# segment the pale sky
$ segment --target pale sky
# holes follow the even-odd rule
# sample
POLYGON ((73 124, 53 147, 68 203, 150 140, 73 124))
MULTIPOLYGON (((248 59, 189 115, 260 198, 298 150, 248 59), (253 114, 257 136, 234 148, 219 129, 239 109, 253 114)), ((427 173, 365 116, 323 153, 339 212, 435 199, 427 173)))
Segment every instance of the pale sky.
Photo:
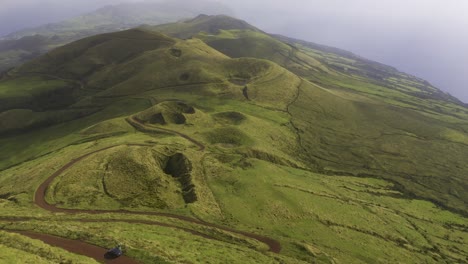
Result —
MULTIPOLYGON (((367 58, 391 65, 405 72, 424 78, 436 86, 456 96, 464 102, 468 102, 468 0, 267 0, 210 0, 223 3, 231 8, 237 16, 267 32, 281 34, 348 50, 367 58)), ((23 27, 52 22, 93 10, 102 5, 133 1, 126 0, 0 0, 0 35, 23 27)), ((184 0, 190 2, 195 0, 184 0)))
POLYGON ((236 0, 236 4, 231 4, 236 14, 266 31, 277 33, 332 46, 352 51, 364 57, 394 66, 400 70, 417 76, 427 80, 437 87, 454 95, 468 104, 468 0, 462 0, 290 0, 286 1, 276 0, 258 0, 254 1, 242 0, 236 0))

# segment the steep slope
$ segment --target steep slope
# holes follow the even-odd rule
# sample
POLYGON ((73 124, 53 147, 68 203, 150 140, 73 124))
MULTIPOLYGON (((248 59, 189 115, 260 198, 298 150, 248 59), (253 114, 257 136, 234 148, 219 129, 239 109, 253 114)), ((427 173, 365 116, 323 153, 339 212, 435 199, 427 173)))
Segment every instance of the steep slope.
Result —
MULTIPOLYGON (((375 78, 366 75, 373 64, 332 53, 283 42, 233 18, 199 16, 180 27, 183 34, 203 29, 184 41, 142 28, 90 37, 64 46, 7 73, 0 82, 1 113, 0 160, 0 230, 25 230, 72 239, 106 248, 121 242, 125 247, 125 254, 135 261, 152 263, 463 263, 468 255, 466 214, 467 124, 463 106, 443 97, 419 98, 423 90, 408 83, 402 91, 378 84, 375 78), (363 64, 351 75, 328 65, 331 59, 363 64)), ((0 237, 0 256, 11 258, 11 252, 18 252, 18 258, 29 260, 34 254, 46 262, 74 260, 73 256, 2 231, 0 237)), ((400 84, 408 80, 395 75, 392 80, 400 84)), ((172 31, 179 24, 163 26, 172 31)))
POLYGON ((187 2, 185 1, 172 1, 126 3, 107 6, 90 13, 60 22, 41 26, 34 28, 21 30, 0 38, 0 72, 19 65, 31 59, 35 58, 52 49, 82 38, 103 33, 127 29, 145 24, 154 25, 177 21, 178 20, 193 17, 201 13, 210 14, 229 14, 231 10, 223 5, 209 1, 200 0, 187 2))
POLYGON ((170 38, 164 35, 137 29, 101 35, 84 39, 57 49, 29 63, 9 72, 1 83, 2 88, 2 133, 9 134, 37 127, 43 127, 100 112, 118 102, 140 96, 143 92, 170 88, 181 91, 198 86, 193 92, 202 95, 217 95, 251 101, 263 106, 275 109, 285 109, 288 103, 294 96, 294 91, 281 88, 299 84, 299 78, 280 67, 268 61, 252 59, 231 59, 211 48, 199 40, 190 40, 182 41, 170 38), (272 81, 277 81, 275 90, 270 87, 272 81))
POLYGON ((253 57, 271 60, 281 65, 312 83, 311 88, 304 89, 290 109, 293 117, 293 124, 298 129, 307 162, 315 163, 318 171, 334 173, 351 173, 355 175, 372 175, 385 178, 400 184, 400 188, 411 195, 433 200, 439 204, 461 212, 466 213, 466 175, 467 167, 464 160, 467 155, 468 110, 459 100, 442 92, 425 81, 398 71, 394 68, 364 59, 348 52, 281 36, 268 35, 254 28, 243 27, 238 29, 232 29, 234 25, 244 22, 221 16, 203 16, 184 22, 152 27, 152 30, 165 32, 175 36, 181 31, 186 38, 191 33, 194 38, 199 38, 212 47, 233 58, 246 57, 253 57), (207 32, 199 32, 200 25, 208 29, 211 21, 216 25, 230 25, 224 28, 217 27, 215 31, 207 32), (224 23, 218 22, 224 19, 224 23))
MULTIPOLYGON (((423 106, 421 102, 413 101, 408 102, 407 95, 424 99, 444 101, 463 106, 461 102, 455 98, 442 92, 422 79, 400 72, 392 67, 365 59, 346 51, 278 35, 269 35, 251 26, 245 25, 244 21, 224 16, 201 16, 194 19, 181 22, 150 27, 148 29, 163 32, 172 36, 195 37, 202 39, 210 46, 232 57, 256 57, 271 60, 287 68, 295 73, 316 83, 338 88, 348 83, 357 86, 361 85, 365 87, 372 85, 371 89, 375 87, 387 88, 394 91, 391 100, 413 104, 417 103, 423 106), (215 27, 211 31, 210 27, 215 27)), ((348 84, 346 87, 378 98, 380 94, 375 91, 362 88, 354 87, 348 84)), ((389 94, 385 94, 386 100, 392 104, 389 94)))
POLYGON ((167 47, 176 42, 172 39, 158 34, 152 34, 136 30, 130 30, 118 33, 88 38, 64 48, 57 49, 34 61, 10 72, 4 77, 5 81, 2 82, 2 95, 0 96, 3 126, 0 132, 5 133, 53 124, 88 115, 97 111, 110 103, 105 100, 84 106, 75 106, 82 100, 91 100, 100 91, 86 88, 86 76, 92 73, 103 65, 122 63, 149 50, 167 47))
POLYGON ((41 35, 26 36, 19 39, 14 39, 0 40, 0 72, 4 72, 6 70, 14 67, 19 65, 24 62, 35 58, 46 52, 46 51, 51 49, 68 41, 60 37, 52 37, 41 35))

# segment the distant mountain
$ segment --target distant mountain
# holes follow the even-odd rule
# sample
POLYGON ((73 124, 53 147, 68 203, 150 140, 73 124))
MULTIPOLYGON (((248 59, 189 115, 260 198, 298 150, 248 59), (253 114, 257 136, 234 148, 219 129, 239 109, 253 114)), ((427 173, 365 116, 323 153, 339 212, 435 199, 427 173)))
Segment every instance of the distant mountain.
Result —
POLYGON ((144 24, 159 24, 186 18, 191 18, 201 13, 210 14, 231 14, 230 9, 220 3, 200 0, 189 1, 174 0, 176 1, 156 2, 147 2, 127 3, 102 7, 94 12, 73 18, 58 23, 48 24, 34 28, 21 30, 7 35, 0 39, 7 40, 18 39, 27 36, 37 35, 37 34, 46 36, 82 34, 102 33, 103 31, 124 29, 133 27, 144 24))
POLYGON ((29 29, 25 29, 12 33, 0 38, 0 72, 9 68, 16 66, 41 54, 51 49, 88 36, 109 32, 127 29, 144 24, 153 25, 177 21, 177 20, 191 18, 201 13, 208 14, 227 14, 231 13, 230 9, 219 3, 208 1, 199 0, 195 1, 168 1, 159 3, 151 2, 128 3, 117 5, 103 7, 94 12, 57 23, 49 24, 29 29))

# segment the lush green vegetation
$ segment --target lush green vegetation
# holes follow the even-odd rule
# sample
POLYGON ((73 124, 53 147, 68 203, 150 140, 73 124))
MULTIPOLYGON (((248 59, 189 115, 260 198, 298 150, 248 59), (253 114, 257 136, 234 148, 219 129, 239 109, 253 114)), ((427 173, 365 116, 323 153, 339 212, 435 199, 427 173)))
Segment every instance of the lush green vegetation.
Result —
POLYGON ((193 1, 181 4, 173 1, 165 1, 161 2, 154 2, 132 3, 112 5, 107 6, 87 14, 59 22, 22 30, 10 34, 0 39, 0 73, 11 68, 18 66, 47 52, 53 49, 71 42, 93 35, 127 29, 143 25, 155 25, 172 22, 193 17, 202 13, 228 13, 224 6, 215 4, 211 2, 207 3, 203 1, 193 1))
POLYGON ((45 264, 53 262, 58 263, 78 263, 82 264, 89 263, 97 263, 97 262, 89 258, 71 254, 64 250, 55 247, 51 247, 39 241, 30 239, 18 234, 14 234, 2 231, 0 231, 0 261, 4 263, 36 263, 45 264))
POLYGON ((209 184, 221 206, 223 212, 244 225, 260 227, 263 232, 279 235, 285 243, 285 254, 310 262, 341 263, 376 262, 410 262, 414 263, 429 262, 449 263, 462 261, 466 255, 466 244, 461 245, 457 243, 466 240, 466 232, 453 226, 466 225, 466 219, 436 208, 433 204, 422 201, 405 199, 402 194, 394 190, 392 184, 385 181, 365 178, 326 176, 280 166, 268 162, 248 159, 240 164, 233 163, 229 164, 207 156, 205 163, 209 173, 209 184), (221 174, 219 172, 219 166, 232 169, 229 173, 221 174))
POLYGON ((107 248, 121 241, 128 256, 147 263, 463 263, 468 255, 467 194, 468 121, 466 107, 416 78, 333 49, 269 35, 232 18, 201 16, 187 22, 164 25, 160 29, 192 39, 180 40, 142 28, 90 37, 55 50, 8 73, 0 83, 0 96, 9 103, 22 95, 41 103, 39 94, 66 87, 72 90, 70 102, 43 110, 21 102, 5 108, 0 115, 4 134, 0 138, 0 230, 0 260, 11 260, 14 254, 26 262, 80 262, 86 259, 6 231, 26 230, 81 240, 107 248), (269 252, 266 245, 239 232, 158 215, 128 214, 118 211, 95 214, 44 211, 34 204, 35 191, 49 176, 73 160, 78 161, 54 178, 46 192, 46 200, 60 208, 92 210, 120 210, 171 213, 277 239, 283 248, 279 254, 269 252))
POLYGON ((463 158, 468 156, 467 141, 468 110, 460 101, 440 91, 423 80, 398 71, 391 67, 363 59, 351 53, 328 47, 280 36, 269 35, 254 28, 243 28, 203 32, 199 32, 200 25, 209 26, 210 20, 217 21, 223 17, 214 16, 201 18, 185 23, 177 23, 152 27, 157 30, 177 36, 178 32, 189 34, 191 28, 192 36, 203 39, 210 46, 232 57, 253 57, 271 60, 311 82, 303 85, 297 100, 290 105, 289 112, 292 116, 292 123, 299 132, 301 147, 307 153, 304 157, 309 164, 314 164, 316 170, 325 173, 349 173, 355 175, 372 175, 376 177, 383 177, 399 184, 401 191, 431 200, 441 205, 466 213, 466 178, 465 173, 468 169, 463 158))

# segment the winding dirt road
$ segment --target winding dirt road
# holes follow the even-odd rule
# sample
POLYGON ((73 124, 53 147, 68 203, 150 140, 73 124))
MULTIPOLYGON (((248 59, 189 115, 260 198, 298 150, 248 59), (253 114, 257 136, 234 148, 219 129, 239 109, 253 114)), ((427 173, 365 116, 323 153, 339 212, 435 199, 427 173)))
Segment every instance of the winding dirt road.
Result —
POLYGON ((191 142, 197 146, 198 146, 200 151, 206 150, 205 149, 205 145, 191 137, 185 134, 172 130, 164 128, 158 127, 152 125, 150 126, 143 124, 133 116, 130 117, 125 120, 133 127, 138 130, 142 132, 162 132, 176 135, 181 137, 191 142))
POLYGON ((106 259, 105 256, 107 249, 103 248, 83 242, 49 235, 30 232, 24 231, 14 231, 14 232, 31 238, 40 240, 47 244, 65 249, 66 250, 78 254, 89 257, 101 262, 112 264, 137 264, 138 262, 126 256, 122 256, 118 258, 114 259, 106 259))
MULTIPOLYGON (((175 219, 202 226, 210 227, 251 238, 268 245, 270 251, 276 253, 281 252, 281 245, 278 241, 271 238, 252 233, 218 225, 193 218, 169 213, 155 212, 143 212, 123 210, 92 210, 70 209, 60 208, 54 205, 49 204, 45 199, 46 191, 53 180, 75 164, 94 154, 123 145, 113 145, 83 155, 70 161, 52 174, 39 186, 35 193, 34 199, 34 203, 41 208, 50 212, 57 212, 71 214, 99 214, 114 213, 132 215, 157 216, 175 219)), ((34 239, 38 239, 50 245, 59 247, 71 252, 93 258, 99 262, 112 263, 118 264, 123 263, 133 264, 138 262, 126 256, 122 256, 113 260, 109 260, 104 258, 107 249, 76 240, 72 240, 46 234, 42 234, 24 231, 19 231, 3 230, 8 232, 12 232, 27 236, 34 239)), ((171 228, 178 229, 203 238, 219 240, 219 239, 191 229, 161 222, 145 220, 138 220, 100 219, 96 220, 90 219, 71 220, 87 223, 100 222, 120 222, 161 226, 171 228)), ((133 127, 144 132, 164 132, 176 135, 186 139, 196 145, 201 152, 205 149, 204 145, 191 137, 180 132, 154 126, 148 127, 132 117, 126 119, 133 127)), ((78 84, 80 89, 85 89, 85 84, 81 81, 66 79, 56 76, 35 72, 29 72, 26 74, 36 74, 78 84)), ((147 144, 123 144, 130 147, 133 146, 152 146, 147 144)), ((28 218, 16 219, 3 219, 9 221, 24 221, 28 218)))
MULTIPOLYGON (((34 203, 42 209, 52 212, 57 212, 71 214, 98 214, 113 213, 131 215, 155 216, 171 218, 202 226, 210 227, 251 238, 268 245, 270 251, 276 253, 281 252, 281 245, 278 241, 268 237, 211 223, 190 217, 168 213, 158 212, 144 212, 124 210, 93 210, 71 209, 60 208, 47 202, 45 198, 47 189, 53 180, 75 164, 94 154, 113 148, 121 146, 135 147, 148 146, 153 146, 146 144, 125 144, 119 145, 109 146, 83 155, 77 158, 71 160, 56 171, 45 180, 38 188, 35 193, 34 199, 34 203)), ((99 261, 103 260, 103 253, 105 249, 79 241, 65 239, 43 234, 38 234, 27 232, 20 232, 30 237, 39 239, 46 243, 63 248, 72 252, 89 256, 99 261), (83 254, 83 250, 88 252, 93 255, 83 254)), ((121 220, 117 219, 111 220, 105 220, 79 219, 70 221, 89 222, 120 222, 161 226, 178 229, 203 238, 219 240, 219 239, 197 231, 187 228, 160 222, 145 220, 121 220)), ((166 131, 184 137, 200 147, 200 151, 204 149, 203 145, 195 140, 183 134, 174 131, 163 129, 166 131)), ((126 262, 113 262, 117 260, 108 263, 138 263, 134 260, 125 257, 126 262)))

